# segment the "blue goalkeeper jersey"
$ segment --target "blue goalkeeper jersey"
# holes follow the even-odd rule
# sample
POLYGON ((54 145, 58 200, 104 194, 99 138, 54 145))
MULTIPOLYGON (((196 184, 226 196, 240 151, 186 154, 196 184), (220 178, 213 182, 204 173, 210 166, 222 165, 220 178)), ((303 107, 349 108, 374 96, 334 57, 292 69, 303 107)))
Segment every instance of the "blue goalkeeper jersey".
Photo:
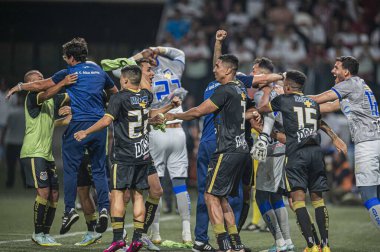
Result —
POLYGON ((76 83, 66 87, 66 91, 70 97, 72 116, 72 121, 97 121, 102 118, 105 112, 104 108, 103 91, 114 87, 114 83, 110 77, 96 64, 92 62, 83 62, 85 63, 80 63, 74 66, 70 66, 54 74, 52 77, 53 82, 57 83, 64 79, 67 74, 78 73, 78 79, 76 83))
MULTIPOLYGON (((214 123, 215 116, 214 113, 212 113, 205 116, 204 117, 202 136, 200 142, 211 141, 216 141, 216 131, 214 123)), ((214 92, 216 88, 220 86, 221 85, 218 81, 213 81, 208 84, 208 85, 204 93, 204 101, 210 98, 214 92)), ((253 76, 239 75, 237 75, 236 78, 245 84, 243 85, 247 88, 251 88, 252 86, 253 76)))

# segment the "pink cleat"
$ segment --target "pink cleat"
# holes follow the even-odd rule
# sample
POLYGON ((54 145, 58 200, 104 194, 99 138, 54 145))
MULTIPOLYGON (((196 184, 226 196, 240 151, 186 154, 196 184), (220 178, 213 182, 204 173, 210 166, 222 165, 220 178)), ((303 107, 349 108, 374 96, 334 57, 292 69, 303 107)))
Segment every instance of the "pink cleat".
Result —
POLYGON ((113 242, 112 243, 108 248, 103 251, 104 252, 114 252, 126 246, 126 242, 124 240, 121 240, 113 242))
POLYGON ((143 247, 143 243, 139 241, 132 241, 132 242, 126 252, 137 252, 143 247))

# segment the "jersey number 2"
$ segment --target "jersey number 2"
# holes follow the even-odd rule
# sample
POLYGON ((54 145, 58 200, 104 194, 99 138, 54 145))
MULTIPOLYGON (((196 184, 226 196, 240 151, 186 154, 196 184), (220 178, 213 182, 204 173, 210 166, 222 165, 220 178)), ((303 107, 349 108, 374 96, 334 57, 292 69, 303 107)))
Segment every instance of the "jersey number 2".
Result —
POLYGON ((164 90, 162 91, 156 92, 156 96, 158 101, 159 101, 164 97, 170 94, 170 90, 169 86, 170 82, 172 85, 177 85, 179 89, 181 86, 179 79, 174 79, 170 80, 161 80, 154 83, 155 86, 163 86, 164 88, 164 90))
MULTIPOLYGON (((147 132, 147 128, 148 120, 143 120, 145 121, 143 122, 142 111, 140 110, 131 110, 133 111, 128 111, 128 116, 131 117, 136 117, 137 119, 137 121, 128 123, 129 137, 132 138, 137 138, 141 137, 143 133, 146 134, 147 132), (143 129, 137 132, 136 133, 136 128, 141 128, 143 125, 144 122, 144 129, 143 127, 143 129)), ((147 115, 149 111, 147 110, 149 109, 144 109, 144 115, 147 115)))

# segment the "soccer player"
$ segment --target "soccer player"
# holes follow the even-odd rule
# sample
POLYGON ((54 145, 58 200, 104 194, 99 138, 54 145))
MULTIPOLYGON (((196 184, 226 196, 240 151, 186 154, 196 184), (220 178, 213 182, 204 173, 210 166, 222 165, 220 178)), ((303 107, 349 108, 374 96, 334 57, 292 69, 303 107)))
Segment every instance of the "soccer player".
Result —
MULTIPOLYGON (((215 251, 213 247, 209 243, 209 238, 207 234, 208 230, 209 218, 204 197, 206 182, 207 170, 212 155, 216 149, 216 140, 214 120, 214 114, 207 114, 204 119, 203 129, 198 152, 197 163, 197 183, 198 195, 196 216, 195 237, 195 242, 192 249, 194 252, 209 251, 215 251)), ((216 33, 216 40, 214 50, 214 54, 215 62, 221 54, 221 44, 228 34, 223 30, 218 30, 216 33)), ((229 197, 229 202, 234 212, 236 220, 239 220, 243 201, 240 195, 236 197, 229 197)), ((211 81, 208 85, 204 93, 204 100, 206 100, 214 93, 215 89, 221 85, 218 81, 211 81)), ((253 77, 249 76, 237 75, 236 78, 244 83, 244 85, 250 87, 252 84, 253 77)))
MULTIPOLYGON (((59 197, 59 186, 54 159, 52 152, 52 142, 54 127, 54 120, 56 117, 58 109, 68 100, 67 94, 61 94, 54 96, 55 92, 28 92, 25 103, 25 114, 26 126, 24 139, 20 155, 22 168, 24 169, 27 186, 35 188, 37 193, 34 205, 34 232, 31 239, 37 244, 43 246, 60 246, 50 234, 50 228, 54 219, 59 197)), ((43 76, 38 70, 31 70, 25 74, 24 82, 32 82, 42 80, 43 76)), ((77 75, 68 75, 56 86, 62 86, 74 83, 77 79, 77 75)), ((23 90, 23 84, 18 84, 17 89, 23 90)))
MULTIPOLYGON (((173 190, 176 196, 179 213, 182 219, 182 237, 183 243, 193 246, 192 241, 190 225, 190 213, 191 203, 186 184, 186 179, 188 176, 188 160, 186 146, 186 137, 181 125, 181 120, 166 121, 166 131, 154 130, 149 132, 151 154, 159 177, 162 178, 165 173, 165 169, 167 169, 173 186, 173 190), (173 143, 172 139, 177 139, 173 143)), ((181 79, 185 66, 185 54, 179 49, 168 47, 156 47, 151 49, 151 53, 149 56, 154 74, 152 89, 154 97, 152 108, 158 108, 168 103, 168 96, 181 87, 181 79)), ((151 227, 152 233, 152 241, 157 244, 161 243, 161 237, 159 231, 159 223, 160 209, 157 209, 155 218, 151 227)), ((181 106, 170 112, 182 112, 181 106)))
POLYGON ((141 70, 139 66, 134 65, 124 67, 121 71, 120 83, 122 87, 122 91, 111 98, 106 115, 91 127, 85 130, 80 131, 75 134, 75 139, 81 141, 95 132, 107 127, 114 121, 114 147, 112 151, 111 194, 111 219, 113 230, 113 242, 104 252, 110 252, 118 250, 126 245, 123 239, 123 231, 125 211, 124 195, 126 188, 130 190, 133 203, 134 231, 132 242, 127 251, 132 252, 138 251, 142 246, 140 239, 144 230, 144 224, 145 208, 142 191, 149 189, 148 180, 148 170, 152 162, 149 150, 148 123, 148 117, 160 116, 159 113, 164 113, 168 111, 178 104, 178 100, 173 99, 172 103, 158 110, 148 110, 154 98, 152 94, 148 89, 140 89, 141 74, 141 70))
POLYGON ((217 147, 211 159, 208 170, 205 197, 209 215, 220 250, 225 251, 230 251, 232 242, 232 249, 238 251, 244 250, 244 247, 240 239, 235 222, 234 214, 227 200, 227 196, 236 194, 242 175, 245 165, 249 158, 249 150, 245 138, 245 121, 244 117, 246 104, 246 95, 241 82, 234 79, 238 68, 238 59, 232 55, 222 55, 217 59, 214 69, 215 79, 221 84, 207 100, 197 107, 191 109, 183 113, 170 114, 166 114, 167 120, 192 120, 211 113, 215 113, 215 125, 217 133, 217 147), (227 227, 227 232, 225 228, 225 222, 227 227))
MULTIPOLYGON (((148 249, 154 251, 158 251, 160 250, 156 245, 152 243, 147 234, 149 228, 153 222, 156 211, 158 207, 159 202, 163 192, 157 172, 154 165, 150 166, 149 165, 148 174, 149 194, 146 200, 145 205, 146 210, 145 215, 144 229, 143 234, 141 240, 148 249)), ((145 58, 141 58, 141 55, 138 54, 129 59, 125 58, 121 58, 113 60, 102 60, 102 65, 103 69, 108 70, 113 70, 114 75, 119 78, 121 74, 121 67, 124 65, 134 65, 136 64, 141 67, 142 75, 140 86, 141 89, 148 89, 150 92, 152 88, 152 81, 154 77, 154 73, 151 64, 151 60, 145 58), (138 59, 135 61, 134 59, 138 59)), ((125 208, 128 204, 130 199, 130 194, 126 190, 125 199, 125 208)))
POLYGON ((359 63, 353 56, 342 56, 337 58, 334 66, 331 72, 335 78, 335 85, 332 89, 321 94, 310 97, 320 104, 322 113, 337 111, 340 109, 347 116, 352 139, 355 145, 355 172, 356 184, 361 194, 363 203, 367 209, 371 219, 375 226, 380 230, 380 126, 380 121, 378 104, 373 93, 364 80, 357 76, 359 68, 359 63))
MULTIPOLYGON (((66 90, 70 98, 72 111, 72 118, 63 136, 63 142, 62 151, 64 171, 64 193, 65 209, 60 233, 63 234, 69 231, 71 226, 79 219, 79 215, 75 212, 75 202, 77 191, 77 176, 78 170, 84 155, 85 149, 88 149, 91 160, 93 178, 98 197, 98 203, 99 217, 96 229, 97 233, 102 233, 106 230, 108 223, 109 193, 105 165, 105 149, 107 133, 105 129, 90 136, 85 141, 79 142, 75 141, 73 135, 76 131, 87 128, 93 124, 104 115, 103 94, 103 90, 109 93, 117 93, 118 91, 110 77, 96 64, 92 62, 86 61, 88 50, 86 41, 82 38, 75 38, 63 45, 63 58, 68 65, 67 69, 64 69, 56 73, 50 78, 28 84, 22 87, 34 90, 45 90, 48 88, 53 87, 65 77, 69 73, 78 73, 78 80, 76 84, 68 87, 66 90)), ((17 86, 10 90, 8 96, 18 91, 17 86)), ((54 88, 62 88, 58 86, 54 88)))
MULTIPOLYGON (((283 132, 281 113, 272 114, 268 115, 263 115, 264 119, 264 126, 261 128, 254 128, 260 133, 255 148, 263 140, 265 144, 265 151, 268 151, 268 157, 260 161, 258 167, 256 177, 256 198, 261 214, 269 229, 275 241, 275 245, 268 250, 269 252, 284 251, 294 251, 294 246, 290 236, 288 213, 282 198, 285 191, 285 145, 275 139, 270 137, 267 133, 263 132, 263 128, 269 128, 269 135, 272 131, 272 128, 275 123, 275 132, 283 132)), ((258 58, 254 61, 253 70, 253 74, 265 74, 273 72, 274 66, 271 60, 264 58, 258 58)), ((272 99, 283 92, 282 87, 275 83, 273 85, 277 88, 271 91, 270 96, 272 99), (278 94, 275 90, 278 90, 278 94)), ((260 104, 264 91, 260 90, 255 92, 254 99, 257 107, 260 104)), ((263 90, 269 90, 268 87, 263 90)))
POLYGON ((283 121, 286 137, 286 154, 288 158, 286 165, 286 172, 291 194, 293 208, 295 212, 303 235, 307 243, 306 252, 318 252, 319 248, 315 243, 313 236, 310 218, 307 210, 305 204, 306 191, 309 190, 310 195, 315 212, 317 222, 321 236, 322 244, 322 252, 330 252, 328 240, 328 213, 322 197, 322 192, 328 190, 326 174, 324 169, 323 154, 320 145, 320 137, 317 131, 320 127, 319 122, 320 116, 319 105, 310 98, 302 94, 302 90, 306 80, 306 76, 298 71, 292 70, 285 73, 286 77, 284 81, 284 95, 279 95, 269 102, 269 92, 263 96, 264 101, 258 111, 261 113, 267 113, 277 111, 282 113, 283 121))

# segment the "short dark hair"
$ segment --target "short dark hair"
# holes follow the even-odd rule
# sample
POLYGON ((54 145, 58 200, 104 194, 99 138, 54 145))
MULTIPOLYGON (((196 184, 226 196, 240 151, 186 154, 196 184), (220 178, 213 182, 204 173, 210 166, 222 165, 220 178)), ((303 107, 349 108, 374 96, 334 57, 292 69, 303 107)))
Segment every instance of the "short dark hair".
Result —
POLYGON ((121 69, 121 74, 124 78, 128 78, 134 86, 135 85, 139 85, 141 80, 142 74, 141 68, 137 65, 128 65, 121 69))
POLYGON ((357 74, 359 70, 359 63, 355 57, 351 56, 341 56, 336 58, 336 61, 342 62, 342 64, 343 68, 348 70, 351 74, 352 75, 357 75, 357 74))
POLYGON ((255 59, 253 65, 258 64, 259 67, 265 69, 267 69, 271 74, 274 70, 274 66, 273 62, 269 59, 265 57, 260 57, 262 58, 257 58, 255 59))
POLYGON ((38 74, 42 75, 42 73, 40 71, 36 70, 31 70, 27 72, 24 76, 24 81, 25 83, 30 81, 30 77, 33 75, 38 74))
POLYGON ((136 64, 141 67, 142 65, 142 63, 146 63, 150 64, 151 63, 149 59, 143 58, 139 58, 141 59, 136 60, 136 64))
POLYGON ((77 61, 81 62, 85 62, 87 58, 88 52, 87 43, 84 38, 77 37, 79 38, 75 38, 68 42, 63 45, 63 54, 67 56, 67 57, 71 57, 71 56, 77 61))
POLYGON ((286 71, 286 80, 292 81, 294 83, 300 86, 301 87, 303 87, 305 83, 307 78, 305 74, 297 70, 288 70, 290 71, 286 71))
POLYGON ((230 68, 231 68, 236 72, 238 69, 239 65, 239 61, 237 57, 231 54, 223 54, 225 55, 221 55, 218 59, 220 60, 230 68))

